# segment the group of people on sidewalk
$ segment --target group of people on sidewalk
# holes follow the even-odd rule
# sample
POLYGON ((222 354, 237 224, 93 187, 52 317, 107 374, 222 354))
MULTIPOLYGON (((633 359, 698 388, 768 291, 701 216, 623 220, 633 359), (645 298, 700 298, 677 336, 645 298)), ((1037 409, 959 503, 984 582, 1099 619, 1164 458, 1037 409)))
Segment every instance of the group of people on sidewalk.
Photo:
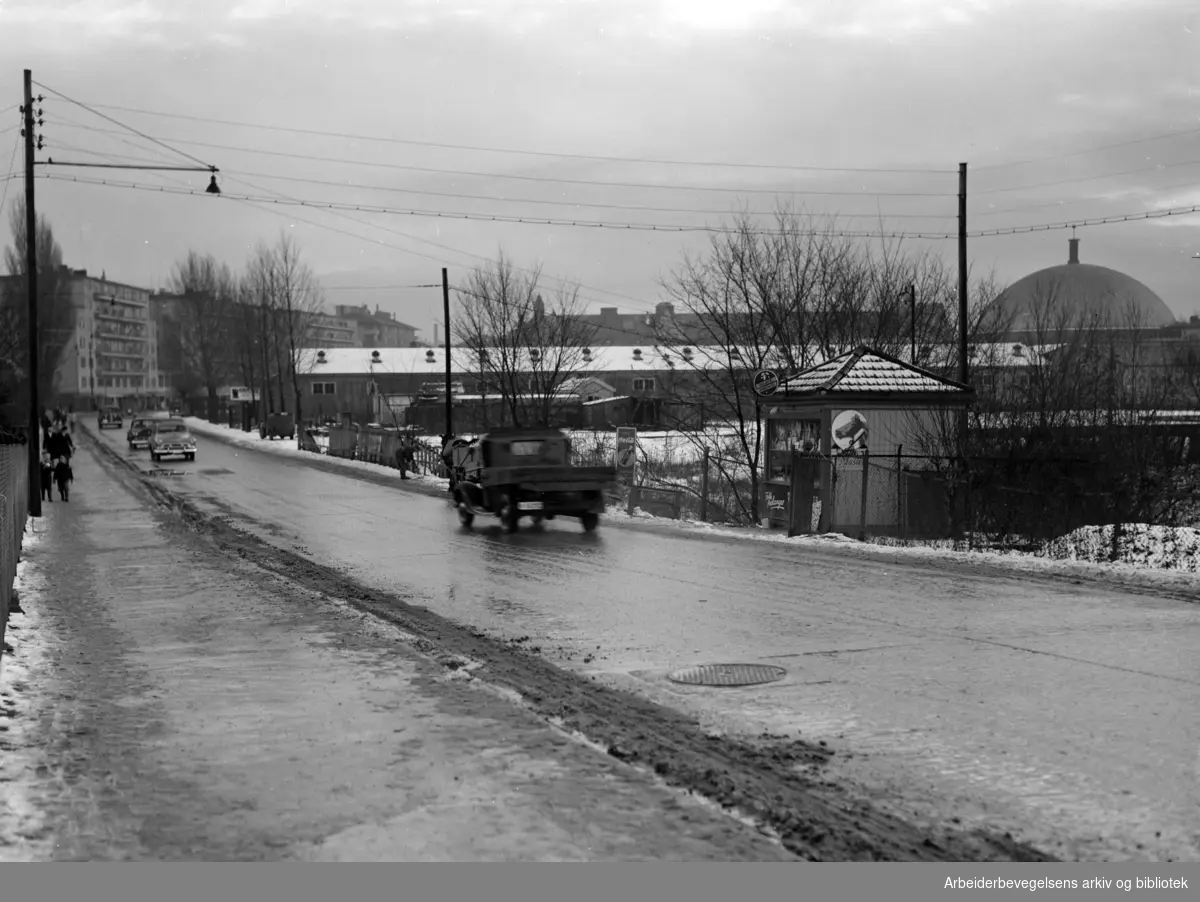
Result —
POLYGON ((52 501, 54 484, 58 485, 61 501, 69 500, 69 486, 73 481, 73 472, 70 462, 75 449, 72 434, 74 430, 74 414, 58 408, 43 415, 42 427, 41 480, 41 493, 43 501, 52 501))

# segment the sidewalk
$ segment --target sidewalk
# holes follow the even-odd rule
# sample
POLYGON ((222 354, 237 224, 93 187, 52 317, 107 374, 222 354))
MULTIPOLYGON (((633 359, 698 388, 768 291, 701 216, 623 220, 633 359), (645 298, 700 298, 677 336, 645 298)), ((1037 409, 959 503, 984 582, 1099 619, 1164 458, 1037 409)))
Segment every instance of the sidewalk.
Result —
POLYGON ((49 504, 34 526, 18 581, 23 611, 11 620, 0 689, 0 860, 791 860, 783 849, 748 827, 662 786, 653 779, 559 733, 514 704, 466 681, 447 679, 445 668, 414 650, 397 630, 226 557, 154 507, 130 475, 109 469, 86 446, 77 458, 71 502, 49 504))

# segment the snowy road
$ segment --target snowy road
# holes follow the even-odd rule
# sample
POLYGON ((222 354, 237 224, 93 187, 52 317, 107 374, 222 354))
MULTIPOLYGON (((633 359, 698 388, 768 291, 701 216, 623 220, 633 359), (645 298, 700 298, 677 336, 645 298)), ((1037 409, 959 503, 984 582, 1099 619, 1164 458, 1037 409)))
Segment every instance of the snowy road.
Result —
MULTIPOLYGON (((608 528, 587 536, 571 521, 507 537, 488 523, 464 533, 447 501, 374 485, 201 437, 198 461, 166 465, 184 475, 160 477, 170 488, 273 543, 339 568, 367 586, 405 595, 451 619, 508 639, 528 636, 551 660, 737 730, 799 730, 806 740, 823 740, 839 752, 837 770, 910 817, 946 817, 1007 831, 1064 858, 1200 860, 1200 606, 1090 586, 944 572, 929 564, 873 561, 838 552, 608 528), (678 665, 729 661, 774 663, 790 671, 783 682, 738 690, 685 689, 664 679, 678 665)), ((123 434, 107 432, 102 439, 149 470, 148 454, 124 449, 123 434)))

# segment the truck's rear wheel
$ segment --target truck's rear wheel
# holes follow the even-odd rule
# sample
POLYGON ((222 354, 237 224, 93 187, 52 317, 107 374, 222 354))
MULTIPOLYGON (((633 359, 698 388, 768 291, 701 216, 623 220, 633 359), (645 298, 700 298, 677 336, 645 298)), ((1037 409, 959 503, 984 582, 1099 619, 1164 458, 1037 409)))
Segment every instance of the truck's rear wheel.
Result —
POLYGON ((597 528, 599 521, 599 515, 595 513, 586 513, 581 516, 581 522, 583 527, 586 532, 592 532, 597 528))
POLYGON ((500 511, 500 520, 505 531, 509 533, 514 533, 518 530, 519 518, 519 511, 515 497, 511 493, 506 495, 500 511))
POLYGON ((469 528, 471 527, 474 519, 474 515, 469 509, 465 503, 460 502, 458 505, 458 515, 461 523, 464 527, 469 528))

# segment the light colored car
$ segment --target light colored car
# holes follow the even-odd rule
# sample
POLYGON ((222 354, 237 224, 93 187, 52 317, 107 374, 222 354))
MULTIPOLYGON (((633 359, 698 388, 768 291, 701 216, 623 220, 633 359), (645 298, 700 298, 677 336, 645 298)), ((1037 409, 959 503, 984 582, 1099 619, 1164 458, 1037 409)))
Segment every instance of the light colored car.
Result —
POLYGON ((171 456, 181 456, 189 460, 195 460, 197 447, 195 438, 191 434, 181 419, 164 419, 155 421, 148 445, 152 460, 156 462, 171 456))

